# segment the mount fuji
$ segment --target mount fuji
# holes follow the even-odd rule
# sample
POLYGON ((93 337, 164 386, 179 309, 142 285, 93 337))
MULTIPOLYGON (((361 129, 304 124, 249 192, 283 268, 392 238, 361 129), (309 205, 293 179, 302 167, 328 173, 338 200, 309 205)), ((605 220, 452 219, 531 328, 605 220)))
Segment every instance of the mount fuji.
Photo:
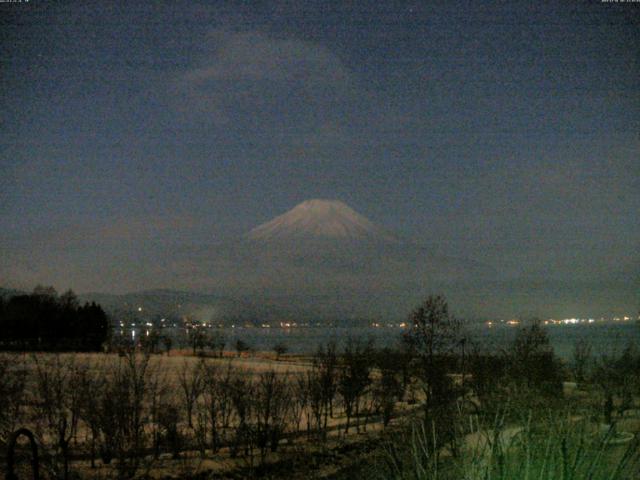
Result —
POLYGON ((281 315, 318 319, 390 316, 408 310, 427 292, 457 292, 462 296, 467 285, 492 276, 494 272, 483 264, 464 258, 437 255, 430 247, 396 235, 366 218, 339 200, 312 199, 302 202, 286 212, 252 229, 239 238, 191 249, 174 269, 177 281, 188 282, 200 290, 235 298, 247 299, 281 315))
POLYGON ((246 235, 247 239, 261 242, 288 241, 304 239, 365 240, 373 240, 392 241, 396 240, 393 236, 367 219, 339 200, 312 199, 302 202, 289 211, 253 229, 246 235))

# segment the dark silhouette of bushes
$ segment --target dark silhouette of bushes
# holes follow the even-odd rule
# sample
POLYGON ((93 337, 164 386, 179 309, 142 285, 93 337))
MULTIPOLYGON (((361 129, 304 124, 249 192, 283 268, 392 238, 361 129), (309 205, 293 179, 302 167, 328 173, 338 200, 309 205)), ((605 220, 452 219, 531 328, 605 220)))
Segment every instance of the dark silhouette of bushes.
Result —
POLYGON ((410 358, 403 349, 393 349, 386 347, 374 353, 374 363, 379 372, 379 377, 374 385, 372 393, 375 399, 377 412, 382 414, 383 424, 386 427, 392 419, 396 403, 404 399, 405 392, 409 379, 409 368, 410 358))
MULTIPOLYGON (((455 419, 459 412, 457 401, 464 393, 461 385, 454 381, 454 375, 460 371, 466 339, 461 327, 461 322, 450 313, 446 299, 441 296, 429 296, 409 315, 409 328, 404 334, 404 340, 414 359, 414 374, 418 381, 425 397, 423 404, 424 412, 423 427, 433 432, 432 440, 448 446, 454 456, 458 454, 458 442, 461 432, 455 419)), ((433 448, 436 443, 432 443, 429 448, 433 448)))
POLYGON ((111 332, 107 316, 101 307, 95 303, 79 305, 77 298, 71 290, 59 296, 53 288, 37 287, 32 294, 16 295, 0 304, 0 350, 75 351, 99 351, 111 332))
POLYGON ((410 322, 410 327, 404 335, 404 339, 415 359, 416 375, 419 379, 426 398, 424 405, 425 411, 425 423, 430 423, 435 419, 444 418, 446 413, 452 408, 459 393, 454 384, 451 376, 456 370, 456 351, 462 344, 463 336, 460 329, 460 322, 450 314, 447 302, 443 296, 429 296, 421 305, 412 312, 409 318, 410 322))
POLYGON ((640 353, 635 345, 630 343, 620 355, 614 354, 603 355, 594 362, 589 376, 591 382, 597 386, 600 392, 603 420, 605 424, 613 424, 615 414, 622 418, 626 410, 633 408, 634 404, 634 397, 640 393, 640 353))
POLYGON ((537 322, 533 322, 528 326, 520 328, 508 354, 510 364, 507 371, 514 385, 523 388, 528 392, 534 391, 543 397, 561 397, 563 390, 562 384, 564 377, 563 367, 555 355, 546 330, 537 322))

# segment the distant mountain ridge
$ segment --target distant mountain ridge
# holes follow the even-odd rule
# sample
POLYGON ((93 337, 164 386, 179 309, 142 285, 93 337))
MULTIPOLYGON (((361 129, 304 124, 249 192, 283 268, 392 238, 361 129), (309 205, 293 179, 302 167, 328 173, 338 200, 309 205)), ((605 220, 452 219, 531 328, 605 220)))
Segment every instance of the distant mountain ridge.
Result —
POLYGON ((230 296, 217 293, 164 289, 155 289, 119 294, 108 294, 96 292, 79 294, 81 302, 94 301, 102 306, 109 315, 116 319, 131 318, 144 318, 149 319, 163 317, 173 321, 187 318, 201 322, 210 322, 228 325, 235 323, 257 323, 275 318, 280 313, 268 307, 239 296, 230 296))

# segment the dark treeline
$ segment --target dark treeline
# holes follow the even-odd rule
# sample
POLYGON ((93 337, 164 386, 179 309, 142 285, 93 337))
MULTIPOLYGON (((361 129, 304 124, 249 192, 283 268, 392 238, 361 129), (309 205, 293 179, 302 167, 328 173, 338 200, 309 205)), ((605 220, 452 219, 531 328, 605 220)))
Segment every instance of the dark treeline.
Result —
POLYGON ((0 298, 0 350, 27 351, 100 351, 111 330, 107 316, 101 307, 95 303, 80 305, 74 293, 70 290, 59 296, 53 287, 36 287, 33 293, 13 296, 7 300, 0 298))

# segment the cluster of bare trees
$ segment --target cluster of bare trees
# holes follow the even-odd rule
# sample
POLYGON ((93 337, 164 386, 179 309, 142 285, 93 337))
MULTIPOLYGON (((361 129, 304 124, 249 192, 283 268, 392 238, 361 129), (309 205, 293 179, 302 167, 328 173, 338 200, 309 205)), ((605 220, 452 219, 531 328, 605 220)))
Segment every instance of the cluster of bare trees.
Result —
POLYGON ((344 433, 365 428, 373 415, 383 416, 385 425, 390 421, 395 403, 403 397, 402 365, 390 361, 393 355, 376 351, 371 342, 350 339, 339 353, 334 342, 321 346, 313 356, 310 367, 293 372, 282 370, 249 371, 233 362, 210 358, 186 359, 177 368, 174 362, 142 352, 118 356, 112 355, 79 356, 74 354, 6 355, 0 357, 0 394, 5 402, 0 412, 0 443, 6 442, 11 432, 20 427, 30 428, 39 440, 47 466, 56 477, 69 478, 72 462, 80 458, 90 460, 91 466, 110 465, 118 478, 131 478, 163 455, 173 457, 200 455, 204 457, 221 454, 245 458, 251 467, 264 463, 272 452, 277 452, 286 438, 286 444, 325 441, 330 430, 344 433))
POLYGON ((56 355, 44 356, 34 355, 23 361, 23 372, 27 377, 28 384, 19 421, 33 429, 47 453, 48 465, 57 477, 68 479, 70 458, 74 455, 88 455, 93 466, 98 455, 104 464, 110 464, 115 458, 118 477, 131 478, 138 470, 145 447, 146 429, 151 411, 147 405, 153 386, 154 375, 149 371, 148 357, 132 355, 123 358, 95 361, 81 360, 72 355, 60 356, 56 355))
POLYGON ((13 431, 19 428, 25 401, 26 381, 27 375, 25 369, 22 364, 21 356, 17 354, 4 354, 0 356, 0 399, 2 399, 2 408, 0 408, 0 440, 6 441, 13 431))

